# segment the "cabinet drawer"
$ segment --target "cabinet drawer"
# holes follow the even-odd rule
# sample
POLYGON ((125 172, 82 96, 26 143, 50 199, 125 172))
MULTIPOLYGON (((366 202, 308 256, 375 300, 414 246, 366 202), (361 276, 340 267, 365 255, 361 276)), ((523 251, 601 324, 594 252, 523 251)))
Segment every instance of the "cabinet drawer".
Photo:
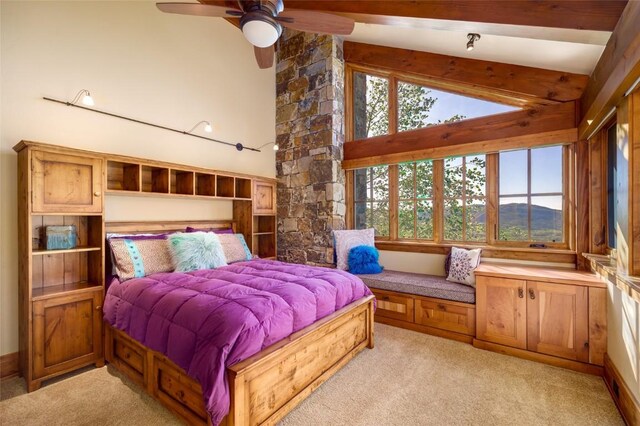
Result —
POLYGON ((475 336, 475 307, 472 305, 429 298, 416 297, 415 302, 415 322, 419 324, 460 333, 471 336, 475 336))
POLYGON ((410 322, 414 322, 414 300, 412 296, 372 289, 372 291, 377 300, 377 307, 375 315, 377 316, 400 320, 410 322))

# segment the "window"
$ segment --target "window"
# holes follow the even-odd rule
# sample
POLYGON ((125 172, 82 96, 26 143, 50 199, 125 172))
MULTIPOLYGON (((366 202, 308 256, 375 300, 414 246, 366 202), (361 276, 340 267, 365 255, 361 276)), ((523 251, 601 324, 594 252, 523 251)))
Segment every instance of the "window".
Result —
POLYGON ((375 228, 377 237, 384 237, 389 236, 389 175, 388 166, 377 166, 364 169, 359 169, 354 172, 354 224, 356 229, 375 228))
POLYGON ((384 78, 357 72, 353 73, 353 100, 354 122, 354 138, 359 139, 383 135, 389 133, 389 81, 384 78))
POLYGON ((487 101, 438 90, 424 86, 400 81, 397 86, 398 120, 398 132, 410 130, 477 117, 518 110, 516 107, 487 101))
POLYGON ((550 243, 560 243, 564 242, 563 217, 563 190, 564 186, 563 173, 563 146, 548 147, 504 152, 499 153, 499 190, 498 239, 502 241, 512 241, 550 243))
POLYGON ((407 163, 398 165, 398 236, 402 239, 422 239, 433 240, 433 162, 428 160, 419 162, 407 163))
POLYGON ((478 242, 486 241, 486 159, 484 155, 449 158, 444 160, 444 240, 478 242))
POLYGON ((607 131, 607 214, 608 244, 609 248, 616 249, 616 199, 616 184, 617 154, 617 125, 613 124, 607 131))

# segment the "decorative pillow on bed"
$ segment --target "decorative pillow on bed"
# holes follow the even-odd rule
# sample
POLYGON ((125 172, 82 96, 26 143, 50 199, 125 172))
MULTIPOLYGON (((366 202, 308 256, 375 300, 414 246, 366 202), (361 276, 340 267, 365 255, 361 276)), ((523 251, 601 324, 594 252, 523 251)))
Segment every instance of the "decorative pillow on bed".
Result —
POLYGON ((113 259, 113 263, 116 275, 122 280, 127 280, 133 278, 137 278, 160 272, 168 272, 174 270, 174 265, 169 247, 166 239, 166 235, 155 235, 151 236, 132 236, 123 238, 119 237, 112 237, 108 239, 113 259))
POLYGON ((475 276, 474 271, 480 262, 481 249, 468 250, 454 247, 451 250, 451 254, 449 272, 446 280, 459 283, 475 287, 475 276))
POLYGON ((195 232, 191 233, 179 233, 173 234, 168 237, 170 250, 176 266, 175 272, 186 272, 203 269, 213 269, 227 265, 220 241, 218 237, 215 233, 207 232, 195 232))
POLYGON ((379 255, 378 250, 374 247, 364 245, 360 245, 352 248, 349 252, 348 260, 349 272, 355 274, 376 274, 381 273, 383 269, 379 264, 379 255))
POLYGON ((191 227, 187 227, 184 231, 188 233, 199 232, 213 232, 217 234, 234 234, 234 232, 232 228, 224 228, 216 229, 212 228, 204 229, 200 229, 191 227))
POLYGON ((252 256, 250 251, 242 234, 218 234, 218 235, 227 263, 232 263, 242 261, 251 260, 252 256))
POLYGON ((346 270, 348 269, 348 260, 349 252, 353 247, 361 245, 371 246, 374 247, 374 241, 375 231, 373 227, 368 229, 360 230, 338 230, 334 231, 336 259, 337 269, 346 270))

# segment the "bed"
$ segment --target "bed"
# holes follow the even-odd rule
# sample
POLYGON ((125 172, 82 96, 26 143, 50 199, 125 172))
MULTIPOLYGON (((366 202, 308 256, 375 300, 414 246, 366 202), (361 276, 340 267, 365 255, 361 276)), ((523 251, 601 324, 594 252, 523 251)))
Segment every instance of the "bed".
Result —
MULTIPOLYGON (((274 424, 363 349, 373 347, 373 296, 361 280, 345 272, 267 260, 252 260, 213 270, 196 271, 189 273, 161 273, 124 282, 112 281, 105 298, 105 357, 109 362, 175 413, 191 424, 251 425, 256 424, 274 424)), ((230 221, 203 222, 106 223, 107 232, 128 233, 151 233, 183 230, 186 225, 214 228, 234 227, 230 221)))

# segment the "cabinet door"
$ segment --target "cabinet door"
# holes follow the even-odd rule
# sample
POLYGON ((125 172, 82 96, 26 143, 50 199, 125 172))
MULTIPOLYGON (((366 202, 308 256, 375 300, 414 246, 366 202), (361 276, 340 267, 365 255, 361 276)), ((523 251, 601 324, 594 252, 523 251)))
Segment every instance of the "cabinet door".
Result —
POLYGON ((102 357, 102 288, 97 286, 96 291, 92 291, 46 299, 33 302, 33 378, 41 378, 62 371, 72 370, 83 365, 88 365, 102 357))
POLYGON ((256 180, 254 180, 253 207, 253 213, 257 215, 263 214, 266 215, 276 215, 276 190, 275 183, 256 180))
POLYGON ((527 345, 526 332, 526 299, 524 298, 526 290, 526 282, 522 280, 509 279, 483 276, 478 276, 476 282, 476 314, 477 322, 476 327, 478 339, 513 347, 525 349, 527 345))
POLYGON ((375 313, 375 317, 383 317, 410 322, 414 322, 414 300, 411 296, 379 290, 372 290, 373 293, 377 300, 377 307, 375 313))
POLYGON ((588 331, 588 292, 586 287, 563 284, 527 281, 528 350, 583 362, 589 362, 588 331))
POLYGON ((32 156, 32 211, 38 213, 64 213, 68 212, 81 213, 102 213, 102 159, 38 151, 33 151, 32 156))

